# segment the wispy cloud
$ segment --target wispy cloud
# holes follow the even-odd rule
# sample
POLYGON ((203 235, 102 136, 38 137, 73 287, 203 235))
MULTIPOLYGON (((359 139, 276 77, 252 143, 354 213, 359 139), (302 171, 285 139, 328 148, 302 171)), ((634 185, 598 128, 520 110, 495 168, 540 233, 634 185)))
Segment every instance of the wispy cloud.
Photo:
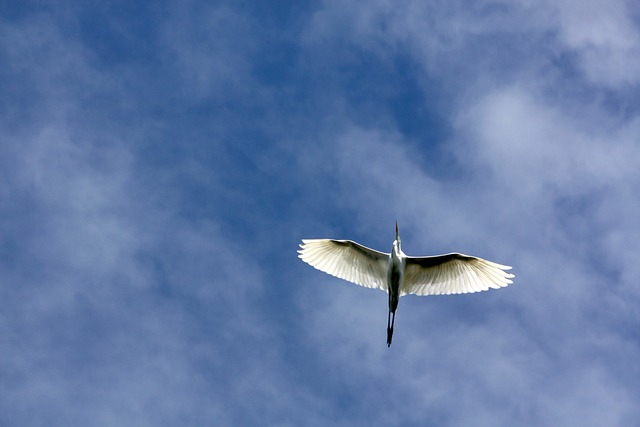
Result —
POLYGON ((638 180, 638 105, 631 95, 637 84, 638 28, 631 5, 622 1, 588 7, 571 3, 436 3, 375 1, 363 5, 334 2, 266 10, 257 3, 208 5, 195 1, 180 7, 143 6, 133 15, 115 6, 89 10, 81 6, 56 9, 26 6, 1 20, 0 125, 0 343, 2 347, 0 417, 3 425, 38 425, 53 420, 69 425, 332 424, 473 425, 628 425, 638 418, 637 325, 638 180), (479 294, 429 298, 407 297, 400 302, 394 346, 385 347, 386 294, 352 286, 308 268, 294 256, 300 237, 350 238, 387 252, 398 219, 406 252, 417 256, 458 250, 513 265, 517 281, 506 289, 479 294))

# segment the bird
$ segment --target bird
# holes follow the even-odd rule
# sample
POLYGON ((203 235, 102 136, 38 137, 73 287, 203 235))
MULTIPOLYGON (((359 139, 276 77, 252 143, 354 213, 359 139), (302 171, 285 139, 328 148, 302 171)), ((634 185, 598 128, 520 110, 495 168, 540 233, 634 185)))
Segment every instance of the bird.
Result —
POLYGON ((320 239, 303 239, 297 256, 304 262, 321 271, 364 287, 378 289, 388 293, 389 307, 387 330, 387 344, 390 348, 393 335, 395 316, 400 297, 408 294, 423 295, 442 295, 470 293, 505 287, 513 283, 514 274, 506 272, 513 267, 500 264, 477 257, 458 253, 419 257, 407 256, 402 250, 399 230, 396 220, 396 237, 392 244, 391 253, 385 253, 369 248, 350 240, 320 239))

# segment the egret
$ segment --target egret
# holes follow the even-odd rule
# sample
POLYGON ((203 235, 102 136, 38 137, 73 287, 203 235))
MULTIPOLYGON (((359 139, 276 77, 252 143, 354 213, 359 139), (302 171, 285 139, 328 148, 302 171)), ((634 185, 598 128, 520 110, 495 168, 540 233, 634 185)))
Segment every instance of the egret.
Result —
POLYGON ((388 293, 389 301, 389 308, 387 334, 387 346, 391 345, 396 311, 400 297, 408 294, 423 295, 436 295, 470 293, 505 287, 512 283, 513 274, 507 273, 512 267, 495 263, 484 259, 459 253, 452 253, 434 256, 415 257, 405 255, 402 250, 398 226, 396 221, 396 237, 392 245, 391 254, 374 250, 350 240, 318 239, 303 239, 298 252, 301 259, 316 269, 345 280, 365 287, 379 289, 388 293))

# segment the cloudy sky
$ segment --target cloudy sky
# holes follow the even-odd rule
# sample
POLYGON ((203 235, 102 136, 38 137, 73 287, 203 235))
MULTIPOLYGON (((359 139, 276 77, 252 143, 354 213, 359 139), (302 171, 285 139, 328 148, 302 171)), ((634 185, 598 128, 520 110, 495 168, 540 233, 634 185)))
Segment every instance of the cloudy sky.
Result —
POLYGON ((330 1, 0 2, 0 424, 4 426, 198 426, 210 425, 345 426, 393 425, 414 426, 632 426, 640 422, 640 262, 640 8, 634 0, 466 1, 381 0, 352 2, 330 1), (386 347, 387 295, 328 277, 298 260, 296 250, 301 238, 348 238, 388 253, 397 219, 408 255, 463 252, 514 266, 515 284, 501 290, 469 295, 402 298, 392 347, 386 347))

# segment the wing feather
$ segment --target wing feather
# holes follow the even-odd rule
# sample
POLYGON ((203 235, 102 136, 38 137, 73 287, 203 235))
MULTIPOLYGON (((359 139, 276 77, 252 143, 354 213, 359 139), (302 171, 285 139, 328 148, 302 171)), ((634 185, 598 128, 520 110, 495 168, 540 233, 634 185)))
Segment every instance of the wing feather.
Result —
POLYGON ((388 291, 386 276, 389 254, 374 250, 349 240, 317 239, 303 239, 298 251, 299 257, 305 262, 317 269, 334 276, 365 287, 388 291))
POLYGON ((499 264, 480 258, 457 253, 427 257, 407 257, 404 282, 401 294, 432 295, 470 293, 505 287, 512 283, 514 275, 506 272, 512 267, 499 264))

